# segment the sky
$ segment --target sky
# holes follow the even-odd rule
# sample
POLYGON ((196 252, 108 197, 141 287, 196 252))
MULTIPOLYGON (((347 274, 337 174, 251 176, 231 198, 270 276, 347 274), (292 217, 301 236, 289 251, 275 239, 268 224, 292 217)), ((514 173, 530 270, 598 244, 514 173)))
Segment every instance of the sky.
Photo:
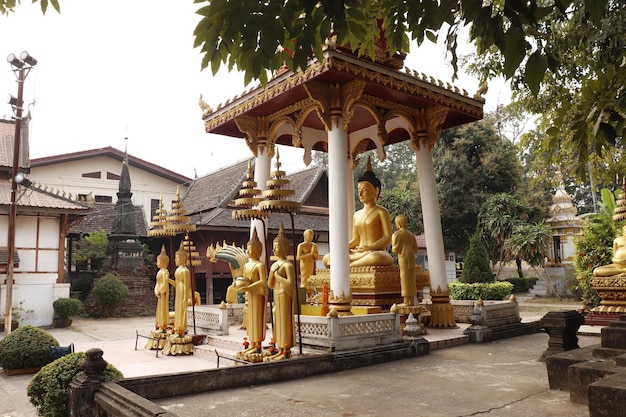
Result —
MULTIPOLYGON (((27 51, 39 61, 27 77, 24 88, 24 100, 31 110, 30 157, 37 158, 110 146, 122 150, 127 146, 129 154, 192 178, 212 172, 253 155, 242 139, 226 138, 205 132, 198 103, 200 95, 213 108, 246 90, 242 74, 224 69, 213 76, 210 69, 200 70, 202 55, 193 46, 193 31, 199 19, 195 12, 200 6, 191 1, 137 0, 61 0, 61 15, 51 8, 43 17, 39 4, 25 0, 10 16, 0 16, 0 56, 5 64, 0 66, 0 118, 10 118, 13 112, 4 99, 9 93, 17 97, 17 80, 5 57, 27 51)), ((443 47, 430 44, 417 50, 412 48, 405 62, 406 66, 451 83, 452 69, 447 63, 443 47)), ((493 111, 499 103, 505 103, 511 95, 505 82, 490 83, 485 112, 493 111)), ((282 167, 289 173, 303 168, 302 150, 280 147, 282 167)), ((478 81, 462 74, 453 84, 473 94, 478 89, 478 81)))

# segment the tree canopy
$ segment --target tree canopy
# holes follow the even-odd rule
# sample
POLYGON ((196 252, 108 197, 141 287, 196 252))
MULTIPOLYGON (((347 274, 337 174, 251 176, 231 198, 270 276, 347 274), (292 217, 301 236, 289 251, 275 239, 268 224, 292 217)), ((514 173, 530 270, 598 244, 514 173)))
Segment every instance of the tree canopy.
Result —
MULTIPOLYGON (((493 76, 502 75, 530 93, 529 103, 536 101, 544 109, 548 109, 550 123, 545 125, 550 138, 543 143, 547 149, 556 149, 569 142, 579 162, 576 166, 579 175, 583 176, 589 155, 620 145, 626 116, 626 40, 623 35, 626 24, 626 2, 622 0, 301 0, 230 1, 226 0, 194 0, 199 6, 197 12, 201 18, 194 31, 194 46, 199 48, 202 56, 201 68, 210 68, 214 75, 223 65, 243 71, 246 84, 256 78, 265 85, 270 75, 285 65, 292 70, 305 67, 310 58, 322 59, 324 48, 330 45, 348 46, 357 53, 374 56, 374 41, 382 36, 390 54, 409 52, 411 43, 444 39, 456 75, 458 68, 457 48, 461 29, 467 25, 470 39, 482 60, 473 69, 484 81, 493 76)), ((0 0, 0 13, 9 14, 20 0, 0 0)), ((59 12, 59 0, 32 0, 40 3, 44 14, 50 4, 59 12)))
POLYGON ((463 251, 467 249, 478 220, 478 216, 481 206, 489 196, 499 193, 515 193, 522 180, 521 166, 517 157, 516 148, 507 140, 500 140, 491 122, 487 120, 443 132, 433 151, 433 160, 440 204, 444 243, 445 248, 457 251, 463 251))

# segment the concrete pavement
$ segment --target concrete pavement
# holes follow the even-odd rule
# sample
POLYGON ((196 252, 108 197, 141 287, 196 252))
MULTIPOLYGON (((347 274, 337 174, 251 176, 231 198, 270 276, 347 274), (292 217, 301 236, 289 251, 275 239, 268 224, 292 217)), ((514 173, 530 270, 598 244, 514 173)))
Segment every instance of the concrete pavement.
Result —
MULTIPOLYGON (((547 347, 548 336, 542 333, 489 343, 434 350, 429 355, 375 366, 278 384, 209 393, 198 396, 160 400, 159 404, 182 417, 188 415, 301 415, 308 412, 321 416, 357 416, 403 414, 437 416, 461 416, 472 415, 520 417, 537 416, 589 416, 586 407, 569 403, 569 393, 549 390, 545 365, 536 360, 547 347), (514 414, 516 409, 525 414, 514 414)), ((73 343, 78 352, 97 346, 104 351, 104 359, 116 366, 127 377, 154 375, 210 369, 216 366, 214 354, 178 357, 162 356, 156 357, 155 352, 143 349, 146 339, 139 338, 135 351, 136 332, 147 334, 152 327, 153 317, 116 319, 76 319, 70 328, 48 330, 63 346, 73 343)), ((8 376, 0 371, 0 417, 36 417, 35 411, 28 401, 26 387, 32 375, 8 376)), ((465 325, 456 329, 429 329, 425 337, 429 342, 450 340, 461 335, 465 325)), ((543 307, 536 305, 528 312, 520 305, 520 311, 523 321, 539 320, 548 310, 575 308, 569 305, 543 307)), ((597 336, 580 336, 580 347, 601 342, 597 336)), ((582 326, 581 334, 599 335, 600 327, 582 326)), ((232 328, 231 339, 239 341, 243 340, 243 332, 232 328)))

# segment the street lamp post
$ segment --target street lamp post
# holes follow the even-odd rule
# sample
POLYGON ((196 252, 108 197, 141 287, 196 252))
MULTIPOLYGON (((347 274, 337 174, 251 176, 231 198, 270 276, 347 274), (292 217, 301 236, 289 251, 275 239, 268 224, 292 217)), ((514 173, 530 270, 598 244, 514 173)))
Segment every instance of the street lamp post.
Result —
POLYGON ((11 332, 13 293, 13 280, 16 225, 17 209, 17 184, 16 177, 19 171, 21 135, 21 128, 23 109, 23 92, 24 82, 31 69, 37 64, 37 60, 30 56, 27 51, 23 51, 18 59, 15 54, 11 54, 6 58, 16 76, 18 87, 18 93, 17 98, 9 96, 7 102, 13 106, 15 114, 15 127, 10 199, 8 228, 6 290, 5 327, 5 334, 7 335, 11 332))

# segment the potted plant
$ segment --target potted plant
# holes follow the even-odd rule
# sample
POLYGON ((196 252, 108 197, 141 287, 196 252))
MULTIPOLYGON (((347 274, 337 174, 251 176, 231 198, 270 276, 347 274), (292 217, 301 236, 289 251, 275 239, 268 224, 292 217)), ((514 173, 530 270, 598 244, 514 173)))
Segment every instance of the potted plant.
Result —
POLYGON ((71 325, 72 321, 71 317, 79 313, 82 309, 82 304, 80 300, 73 298, 59 298, 53 302, 53 308, 54 312, 53 321, 53 325, 55 328, 68 327, 71 325))
MULTIPOLYGON (((17 307, 12 307, 11 314, 11 332, 18 328, 21 321, 25 315, 33 312, 33 310, 27 310, 23 308, 24 299, 19 302, 17 307)), ((2 313, 2 321, 0 324, 0 331, 4 331, 4 321, 5 313, 2 313)))

